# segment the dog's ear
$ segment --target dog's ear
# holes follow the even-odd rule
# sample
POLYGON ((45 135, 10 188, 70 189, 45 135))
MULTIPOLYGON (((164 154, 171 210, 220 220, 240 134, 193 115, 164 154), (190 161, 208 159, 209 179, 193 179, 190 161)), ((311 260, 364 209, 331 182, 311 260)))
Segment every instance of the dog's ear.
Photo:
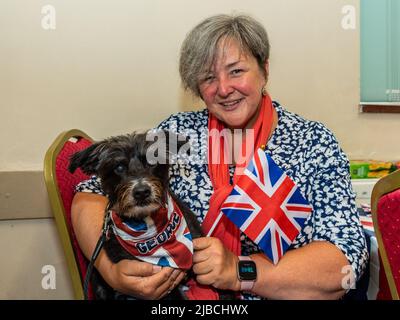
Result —
POLYGON ((72 155, 70 159, 70 163, 68 169, 72 173, 74 173, 76 169, 80 168, 85 174, 89 175, 97 173, 98 168, 105 144, 104 142, 99 142, 94 144, 93 144, 87 148, 72 155))

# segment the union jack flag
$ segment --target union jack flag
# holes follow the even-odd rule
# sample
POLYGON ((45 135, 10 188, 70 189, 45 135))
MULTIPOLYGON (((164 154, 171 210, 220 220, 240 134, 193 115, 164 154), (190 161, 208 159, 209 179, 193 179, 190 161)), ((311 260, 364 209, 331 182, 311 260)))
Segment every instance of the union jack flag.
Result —
POLYGON ((276 264, 299 233, 310 214, 312 209, 296 185, 272 159, 260 147, 254 155, 249 164, 237 181, 232 192, 227 198, 222 206, 222 212, 252 240, 256 243, 263 252, 276 264))

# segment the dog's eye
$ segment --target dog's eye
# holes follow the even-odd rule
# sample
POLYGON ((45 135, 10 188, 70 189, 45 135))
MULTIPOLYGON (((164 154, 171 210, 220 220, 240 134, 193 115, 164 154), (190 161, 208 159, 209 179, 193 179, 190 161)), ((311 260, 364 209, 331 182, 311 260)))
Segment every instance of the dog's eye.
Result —
POLYGON ((122 164, 120 164, 116 166, 114 170, 116 172, 114 173, 121 174, 125 173, 126 169, 126 166, 122 164))

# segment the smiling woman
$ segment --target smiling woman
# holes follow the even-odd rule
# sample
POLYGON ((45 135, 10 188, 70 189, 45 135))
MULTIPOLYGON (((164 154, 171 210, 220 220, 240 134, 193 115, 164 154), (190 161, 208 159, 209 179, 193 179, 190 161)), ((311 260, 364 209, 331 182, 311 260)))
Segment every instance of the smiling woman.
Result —
MULTIPOLYGON (((193 240, 193 277, 184 283, 188 299, 221 299, 234 296, 243 299, 339 299, 350 287, 343 287, 343 278, 352 278, 351 284, 362 275, 368 257, 364 234, 356 211, 355 198, 350 181, 349 162, 333 134, 321 123, 308 120, 286 110, 278 102, 272 101, 266 90, 269 68, 269 42, 266 32, 259 22, 248 16, 217 15, 204 20, 190 31, 182 45, 179 70, 184 86, 205 102, 207 109, 200 111, 174 114, 157 127, 182 135, 192 132, 201 140, 193 143, 193 154, 209 160, 207 164, 194 159, 170 166, 169 187, 196 215, 200 222, 205 236, 193 240), (243 163, 227 163, 223 161, 212 161, 215 155, 234 152, 230 140, 219 134, 224 143, 217 144, 210 133, 215 131, 219 133, 245 130, 241 144, 252 147, 243 163), (249 268, 240 268, 244 260, 249 268), (249 139, 248 130, 254 139, 249 139)), ((161 277, 153 274, 151 266, 124 262, 112 264, 105 254, 98 259, 98 269, 116 290, 135 296, 154 298, 151 294, 160 284, 161 277), (148 297, 141 291, 146 282, 147 286, 148 297)), ((104 194, 98 180, 94 178, 78 186, 73 219, 78 239, 90 256, 94 235, 99 231, 90 229, 94 215, 89 205, 94 193, 104 194)), ((174 286, 179 285, 168 270, 162 270, 163 274, 174 286)), ((96 220, 103 216, 99 211, 96 220)))

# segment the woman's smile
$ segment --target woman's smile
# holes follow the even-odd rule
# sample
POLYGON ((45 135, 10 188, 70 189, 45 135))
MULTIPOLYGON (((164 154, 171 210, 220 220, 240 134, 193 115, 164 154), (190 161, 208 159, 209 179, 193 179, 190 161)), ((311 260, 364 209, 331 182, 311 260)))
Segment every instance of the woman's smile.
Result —
POLYGON ((223 108, 226 111, 234 111, 238 108, 240 107, 241 103, 244 99, 245 98, 242 98, 234 100, 231 99, 226 101, 220 102, 219 103, 223 108))

